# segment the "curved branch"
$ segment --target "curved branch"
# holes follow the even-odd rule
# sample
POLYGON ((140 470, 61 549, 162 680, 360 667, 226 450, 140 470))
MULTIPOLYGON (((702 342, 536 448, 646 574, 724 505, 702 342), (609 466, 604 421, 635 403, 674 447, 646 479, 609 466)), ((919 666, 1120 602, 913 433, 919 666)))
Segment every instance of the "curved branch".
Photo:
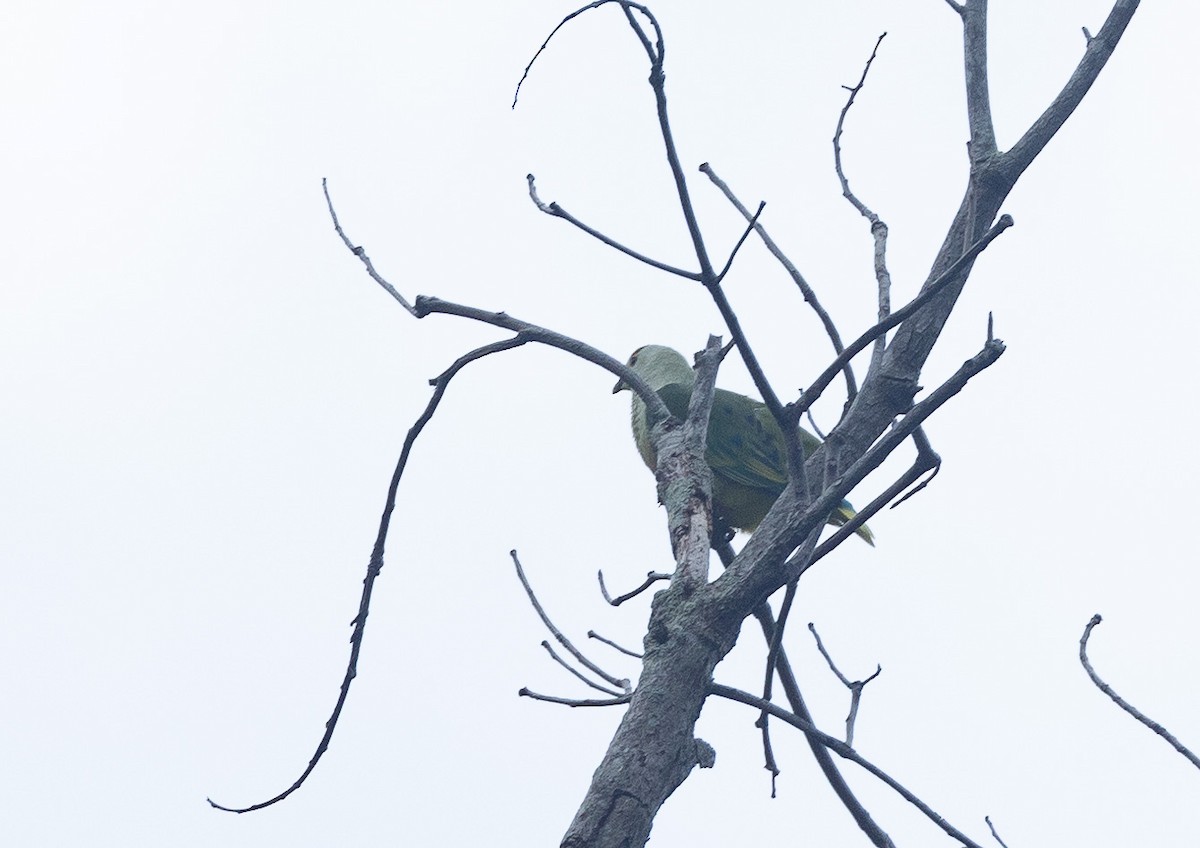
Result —
POLYGON ((598 570, 597 575, 602 595, 607 603, 615 607, 639 595, 651 586, 658 582, 672 579, 670 574, 648 571, 646 580, 637 587, 614 598, 608 591, 604 579, 602 570, 598 570))
POLYGON ((1097 613, 1089 621, 1080 640, 1080 648, 1079 655, 1081 663, 1094 684, 1114 701, 1118 706, 1165 740, 1196 767, 1200 769, 1200 759, 1161 725, 1144 715, 1121 697, 1106 683, 1095 672, 1087 656, 1087 644, 1092 631, 1103 619, 1097 613))
POLYGON ((357 674, 357 664, 359 657, 375 581, 384 565, 384 553, 399 484, 416 440, 435 412, 453 377, 468 364, 489 355, 525 344, 527 340, 519 336, 480 347, 459 358, 444 372, 432 381, 435 389, 424 411, 409 430, 390 482, 377 536, 369 561, 357 614, 352 622, 354 627, 351 637, 351 654, 335 706, 326 724, 326 729, 306 768, 290 787, 266 801, 241 808, 234 808, 221 805, 208 798, 208 803, 216 809, 240 814, 261 809, 282 801, 298 789, 305 782, 327 750, 347 698, 350 686, 357 674))

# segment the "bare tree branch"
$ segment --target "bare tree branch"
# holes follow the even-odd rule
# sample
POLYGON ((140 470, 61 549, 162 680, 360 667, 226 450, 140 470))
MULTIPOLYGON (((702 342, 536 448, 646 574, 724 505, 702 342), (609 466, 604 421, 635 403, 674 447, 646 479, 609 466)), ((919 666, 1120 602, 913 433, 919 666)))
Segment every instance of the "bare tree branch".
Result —
POLYGON ((791 406, 790 415, 794 426, 799 417, 812 406, 840 371, 843 363, 847 362, 864 349, 874 340, 904 321, 936 296, 944 289, 956 281, 958 277, 991 242, 1014 223, 1012 217, 1004 214, 989 230, 929 285, 925 286, 921 292, 902 308, 892 313, 860 336, 835 359, 802 394, 800 400, 791 406))
POLYGON ((574 676, 591 688, 601 691, 614 697, 623 697, 628 691, 624 693, 613 690, 596 683, 588 678, 577 669, 574 668, 555 651, 548 641, 544 640, 540 643, 553 660, 574 676))
POLYGON ((801 501, 791 485, 786 487, 733 563, 712 585, 722 605, 727 602, 734 606, 722 608, 752 611, 755 599, 769 596, 791 576, 788 570, 774 564, 784 563, 785 559, 815 527, 822 525, 841 500, 937 409, 962 390, 973 377, 995 363, 1005 350, 1003 342, 993 338, 973 357, 965 362, 955 373, 923 400, 912 407, 897 423, 817 497, 801 508, 801 501), (800 516, 792 521, 783 521, 782 516, 800 516))
MULTIPOLYGON (((888 230, 886 223, 857 197, 850 188, 843 166, 840 140, 843 132, 845 120, 859 93, 863 88, 880 45, 888 33, 884 32, 879 36, 858 82, 852 87, 846 87, 850 93, 838 119, 833 139, 835 170, 841 184, 843 195, 869 222, 874 242, 874 265, 877 287, 877 321, 883 321, 890 313, 891 280, 886 261, 888 230)), ((876 340, 868 373, 875 371, 881 363, 886 346, 886 337, 882 333, 876 340)), ((847 402, 854 401, 852 395, 847 402)))
POLYGON ((610 595, 606 587, 602 571, 601 569, 597 575, 602 595, 607 603, 615 607, 635 597, 657 582, 671 579, 671 574, 648 572, 646 580, 636 588, 615 598, 610 595))
POLYGON ((610 640, 591 630, 587 634, 589 638, 595 639, 609 646, 622 653, 634 658, 640 659, 644 656, 641 653, 625 648, 614 641, 610 640))
POLYGON ((306 768, 290 787, 266 801, 240 808, 228 807, 207 799, 210 806, 223 811, 243 813, 261 809, 282 801, 303 785, 328 748, 349 692, 350 686, 357 675, 357 667, 375 581, 384 565, 384 553, 399 484, 416 440, 434 414, 452 379, 465 366, 490 354, 507 350, 525 343, 518 333, 517 337, 483 346, 459 358, 444 372, 431 382, 435 389, 424 411, 409 430, 388 488, 384 509, 364 580, 358 611, 352 622, 351 653, 336 703, 326 725, 326 729, 306 768))
POLYGON ((1106 683, 1095 672, 1087 656, 1087 644, 1092 631, 1103 619, 1097 613, 1089 621, 1081 638, 1079 655, 1081 663, 1094 684, 1114 701, 1118 706, 1165 740, 1196 767, 1200 769, 1200 759, 1188 748, 1181 743, 1168 731, 1163 726, 1144 715, 1121 697, 1106 683))
MULTIPOLYGON (((832 318, 819 301, 815 292, 794 264, 783 252, 769 235, 762 223, 754 222, 754 229, 768 250, 783 266, 802 293, 803 297, 820 319, 830 339, 836 354, 841 354, 844 348, 839 332, 832 318)), ((709 163, 703 163, 699 168, 727 198, 747 221, 753 221, 755 216, 737 197, 725 182, 716 174, 709 163)), ((842 370, 847 384, 847 397, 852 400, 857 391, 857 382, 851 365, 848 361, 842 370)))
POLYGON ((629 703, 632 695, 626 695, 609 699, 571 699, 537 693, 527 688, 523 688, 517 693, 521 697, 527 697, 536 700, 573 707, 600 707, 615 706, 629 703))
POLYGON ((1002 848, 1009 848, 999 835, 990 818, 991 817, 985 816, 985 821, 988 826, 992 836, 1001 847, 1002 848))
POLYGON ((667 418, 670 414, 662 400, 639 375, 626 365, 593 347, 573 338, 515 318, 502 312, 492 312, 431 297, 418 295, 413 306, 385 279, 375 271, 362 247, 353 245, 340 226, 327 188, 324 189, 327 204, 337 232, 350 251, 363 260, 372 278, 402 304, 409 313, 419 319, 435 313, 454 315, 471 319, 516 332, 521 340, 519 344, 534 342, 557 348, 598 365, 616 376, 627 385, 647 404, 648 421, 654 421, 667 418))
POLYGON ((493 312, 424 295, 418 295, 415 300, 413 313, 418 319, 433 314, 455 315, 517 332, 523 338, 523 343, 535 342, 559 349, 597 365, 617 376, 635 392, 647 405, 648 421, 664 420, 670 417, 670 413, 662 400, 639 375, 626 365, 601 351, 573 338, 513 317, 503 312, 493 312))
POLYGON ((886 490, 857 512, 855 516, 837 529, 831 537, 818 546, 807 563, 798 563, 795 556, 791 557, 793 567, 799 568, 802 573, 831 552, 856 533, 857 529, 867 522, 909 487, 917 483, 924 474, 931 471, 930 477, 920 483, 910 492, 891 504, 893 508, 924 487, 936 475, 941 463, 940 457, 929 447, 922 428, 918 428, 913 432, 914 440, 918 447, 918 454, 912 466, 886 490))
POLYGON ((878 778, 920 811, 946 833, 969 848, 982 848, 954 827, 914 794, 885 772, 864 758, 844 742, 817 729, 812 723, 749 693, 713 682, 709 688, 711 694, 748 705, 768 712, 773 716, 801 730, 807 735, 845 759, 851 760, 878 778))
POLYGON ((725 265, 716 277, 716 282, 721 283, 731 268, 734 260, 738 252, 750 234, 758 225, 758 219, 765 208, 765 202, 760 202, 756 211, 749 221, 748 225, 730 253, 725 265))
POLYGON ((840 672, 824 645, 813 623, 809 621, 808 628, 814 637, 818 649, 835 675, 844 686, 851 691, 851 705, 846 721, 846 733, 845 740, 846 744, 852 746, 856 719, 860 704, 862 692, 866 685, 880 675, 882 670, 881 666, 877 664, 877 670, 866 679, 852 682, 840 672))
POLYGON ((567 221, 605 244, 639 261, 663 271, 698 282, 702 276, 698 273, 678 268, 651 258, 626 246, 584 223, 561 207, 557 202, 545 203, 541 201, 536 191, 534 174, 530 173, 527 177, 528 190, 531 198, 539 210, 553 217, 557 217, 567 221))
POLYGON ((582 665, 607 682, 621 689, 626 694, 633 690, 629 680, 616 677, 607 673, 578 650, 553 623, 538 600, 525 574, 516 551, 512 549, 510 556, 514 564, 518 578, 526 592, 527 596, 543 624, 560 644, 582 665))
POLYGON ((614 2, 620 3, 628 11, 628 7, 636 8, 649 18, 657 32, 658 28, 657 23, 646 7, 623 0, 598 0, 580 8, 564 17, 555 27, 539 47, 525 68, 514 92, 514 97, 511 108, 515 110, 521 87, 528 77, 535 62, 547 48, 550 42, 558 32, 570 21, 586 12, 614 2))
MULTIPOLYGON (((827 781, 860 828, 876 848, 896 848, 889 836, 875 821, 850 788, 829 751, 824 745, 810 737, 806 737, 812 752, 827 781)), ((795 715, 812 724, 813 720, 805 702, 785 650, 781 644, 774 665, 785 695, 795 715)), ((776 621, 769 604, 765 601, 752 612, 769 647, 773 643, 776 630, 776 621)), ((727 542, 714 546, 724 567, 728 569, 735 557, 732 547, 727 542)), ((766 753, 768 759, 766 768, 772 773, 772 791, 779 771, 769 747, 766 753)), ((769 737, 764 736, 765 741, 769 744, 769 737)))
POLYGON ((409 313, 415 315, 415 310, 403 296, 388 281, 378 274, 363 247, 354 245, 345 233, 340 224, 330 196, 327 184, 327 180, 322 178, 322 188, 330 216, 336 232, 348 249, 362 261, 369 275, 403 307, 409 313))
MULTIPOLYGON (((1004 157, 1004 166, 1009 180, 1015 181, 1032 162, 1075 110, 1095 81, 1116 47, 1139 4, 1139 0, 1117 0, 1101 28, 1094 36, 1087 37, 1084 56, 1059 94, 1004 157)), ((1085 36, 1089 36, 1085 28, 1085 36)))
MULTIPOLYGON (((849 523, 824 545, 812 546, 839 501, 910 435, 918 445, 914 467, 869 506, 878 510, 936 468, 936 456, 919 430, 926 419, 1004 352, 1004 344, 990 336, 981 351, 921 402, 913 404, 921 371, 981 250, 1012 222, 1006 216, 990 226, 1019 175, 1076 106, 1125 29, 1112 22, 1136 8, 1137 0, 1119 0, 1100 34, 1088 42, 1082 63, 1066 89, 1009 154, 997 154, 987 86, 986 0, 946 1, 963 19, 971 169, 967 192, 933 264, 920 296, 860 337, 863 347, 898 328, 824 446, 806 457, 793 425, 861 348, 839 352, 832 371, 786 409, 780 403, 756 358, 708 256, 667 117, 663 34, 648 8, 625 0, 598 0, 564 17, 534 57, 534 62, 560 28, 584 11, 616 2, 647 55, 661 133, 683 216, 700 266, 696 274, 660 264, 655 267, 699 281, 708 289, 763 399, 788 439, 788 486, 725 573, 706 583, 711 526, 708 468, 704 460, 705 428, 717 365, 714 339, 702 358, 686 422, 671 420, 660 398, 628 368, 582 343, 506 315, 419 296, 411 305, 375 273, 362 248, 353 246, 334 218, 338 233, 377 281, 416 318, 439 312, 477 320, 517 333, 488 352, 533 341, 564 349, 618 374, 647 403, 678 578, 653 598, 639 685, 628 697, 603 702, 630 704, 562 844, 572 846, 642 845, 658 808, 697 765, 711 764, 712 749, 694 736, 696 719, 709 692, 740 700, 804 729, 813 748, 855 759, 853 749, 817 731, 799 708, 792 714, 754 696, 710 684, 714 669, 732 647, 745 616, 755 614, 772 644, 780 629, 763 601, 854 531, 849 523)), ((876 845, 891 845, 856 802, 843 800, 876 845)), ((803 707, 781 648, 772 650, 786 693, 803 707)), ((878 247, 886 231, 876 233, 877 283, 887 278, 885 256, 878 247)), ((590 233, 640 261, 655 262, 585 227, 590 233)), ((922 805, 922 810, 965 845, 975 845, 922 805)), ((598 705, 602 702, 558 700, 521 690, 523 695, 575 705, 598 705)), ((583 226, 556 206, 542 210, 583 226)))

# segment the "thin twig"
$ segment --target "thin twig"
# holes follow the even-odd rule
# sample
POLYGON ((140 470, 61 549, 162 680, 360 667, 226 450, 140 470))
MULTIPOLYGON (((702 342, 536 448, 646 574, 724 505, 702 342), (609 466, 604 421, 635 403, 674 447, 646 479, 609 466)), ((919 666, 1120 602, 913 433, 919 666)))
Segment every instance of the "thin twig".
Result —
POLYGON ((819 730, 812 723, 749 693, 713 682, 708 688, 711 694, 748 705, 767 712, 804 732, 809 737, 845 759, 851 760, 878 778, 908 801, 946 833, 969 848, 982 848, 958 830, 910 791, 879 768, 864 758, 842 741, 819 730))
MULTIPOLYGON (((635 3, 631 3, 626 0, 596 0, 596 1, 580 8, 564 17, 545 39, 527 65, 516 87, 511 108, 515 110, 521 87, 528 77, 535 62, 547 48, 550 42, 560 29, 573 19, 590 10, 598 8, 611 2, 618 2, 624 6, 628 5, 641 11, 653 20, 648 9, 635 3)), ((653 23, 657 30, 657 22, 653 23)))
POLYGON ((763 711, 754 723, 755 727, 760 729, 763 749, 764 763, 764 769, 770 773, 771 786, 770 798, 775 799, 777 795, 777 778, 781 773, 774 752, 769 725, 767 720, 768 714, 763 711))
POLYGON ((821 441, 825 441, 827 437, 825 433, 817 424, 810 408, 809 410, 806 410, 806 417, 813 432, 821 441))
POLYGON ((729 271, 738 252, 746 240, 757 225, 758 220, 765 208, 765 202, 760 202, 759 206, 747 226, 742 235, 736 243, 729 256, 725 265, 715 279, 717 284, 722 281, 729 271))
MULTIPOLYGON (((851 189, 843 167, 841 146, 840 142, 844 127, 845 120, 859 93, 863 89, 872 64, 876 58, 878 50, 887 33, 885 32, 879 36, 865 65, 859 81, 852 87, 845 87, 850 93, 837 121, 833 142, 836 173, 841 184, 843 196, 869 221, 874 244, 874 266, 877 288, 877 320, 881 321, 889 315, 891 310, 890 294, 892 283, 886 260, 888 228, 885 222, 859 199, 851 189)), ((868 373, 874 373, 881 364, 886 347, 886 335, 880 335, 875 342, 868 373)))
POLYGON ((881 220, 877 214, 859 200, 850 188, 843 169, 840 142, 846 117, 853 106, 857 96, 864 86, 871 66, 876 58, 879 47, 888 33, 884 32, 878 37, 871 54, 866 62, 859 81, 853 86, 843 86, 849 93, 848 99, 842 108, 836 126, 833 142, 835 161, 835 168, 844 196, 870 223, 875 224, 881 220))
POLYGON ((517 575, 533 607, 545 626, 559 643, 582 665, 612 685, 620 688, 623 692, 628 693, 632 691, 629 680, 617 678, 609 674, 582 654, 553 623, 538 600, 527 579, 517 553, 515 549, 510 551, 510 557, 514 564, 517 575))
MULTIPOLYGON (((857 512, 854 517, 839 527, 832 536, 819 546, 808 563, 803 566, 802 572, 835 549, 884 508, 895 508, 925 488, 939 473, 942 461, 940 456, 933 449, 922 427, 917 427, 911 434, 918 453, 912 466, 891 485, 868 504, 857 512), (928 472, 927 478, 920 479, 928 472)), ((988 344, 996 340, 989 334, 988 344)))
MULTIPOLYGON (((801 292, 803 297, 820 319, 833 346, 836 355, 845 350, 839 332, 832 318, 819 301, 814 290, 793 263, 771 238, 762 224, 755 221, 754 228, 766 248, 782 265, 801 292)), ((699 168, 726 197, 747 221, 753 220, 753 215, 722 179, 717 176, 709 163, 703 163, 699 168)), ((857 382, 850 362, 846 362, 843 371, 847 384, 847 400, 851 402, 857 393, 857 382)))
MULTIPOLYGON (((888 506, 891 501, 911 486, 917 483, 923 474, 932 470, 935 475, 941 459, 935 454, 925 455, 919 449, 917 458, 909 469, 882 493, 857 512, 854 517, 841 526, 824 542, 819 545, 808 562, 804 564, 801 573, 826 556, 857 532, 858 528, 870 521, 872 517, 888 506)), ((900 501, 890 504, 895 507, 900 501)), ((905 495, 899 500, 903 500, 909 495, 905 495)), ((919 485, 924 486, 928 479, 919 485)))
POLYGON ((353 244, 342 228, 339 221, 331 199, 327 184, 327 180, 322 178, 322 188, 330 215, 336 232, 348 249, 362 261, 369 275, 407 311, 411 314, 416 314, 413 306, 385 279, 376 271, 364 248, 353 244))
MULTIPOLYGON (((931 472, 928 477, 918 483, 909 491, 892 503, 889 509, 896 508, 928 486, 940 471, 942 461, 940 456, 934 450, 923 428, 918 428, 913 434, 913 439, 918 449, 918 453, 930 467, 931 472)), ((988 342, 992 341, 995 337, 991 334, 989 325, 988 342)))
POLYGON ((621 697, 623 693, 608 688, 598 684, 591 680, 564 660, 553 648, 548 641, 544 640, 540 644, 548 653, 552 659, 577 678, 590 687, 615 697, 621 697))
MULTIPOLYGON (((782 651, 782 639, 795 597, 799 578, 804 569, 798 566, 795 575, 787 584, 785 595, 780 607, 779 615, 768 643, 768 653, 765 665, 765 677, 763 689, 763 700, 771 700, 772 687, 776 666, 782 651)), ((819 524, 810 534, 794 555, 794 559, 799 564, 811 557, 824 525, 819 524)), ((835 475, 837 470, 827 466, 823 486, 828 486, 831 473, 835 475)), ((763 713, 759 721, 766 736, 768 721, 767 713, 763 713)))
POLYGON ((530 197, 540 211, 551 216, 563 219, 605 244, 637 260, 660 270, 698 282, 702 278, 699 273, 675 267, 647 256, 626 246, 586 224, 554 202, 547 204, 541 201, 536 192, 534 174, 527 174, 527 180, 530 197))
POLYGON ((954 11, 960 15, 960 18, 964 13, 964 9, 962 5, 958 3, 953 0, 944 0, 954 11))
POLYGON ((521 697, 527 697, 536 700, 573 707, 601 707, 614 706, 629 703, 633 693, 610 699, 571 699, 541 694, 523 687, 517 694, 521 697))
POLYGON ((587 634, 589 638, 595 639, 607 645, 624 654, 637 659, 642 659, 644 655, 638 652, 625 648, 619 644, 602 636, 594 631, 589 630, 587 634))
POLYGON ((1082 665, 1095 685, 1125 711, 1165 740, 1196 767, 1200 769, 1200 759, 1188 748, 1181 743, 1161 725, 1143 714, 1122 698, 1106 683, 1095 672, 1087 656, 1087 644, 1093 628, 1103 620, 1097 613, 1089 621, 1081 638, 1079 655, 1082 665))
MULTIPOLYGON (((779 614, 768 642, 768 651, 764 671, 763 700, 770 701, 772 697, 773 684, 776 674, 776 669, 782 649, 782 638, 797 589, 797 580, 793 580, 788 583, 779 614)), ((769 713, 763 711, 755 722, 755 726, 760 729, 764 754, 764 767, 771 773, 771 797, 776 798, 777 777, 780 773, 774 754, 770 733, 769 713)))
POLYGON ((602 570, 598 570, 598 579, 602 594, 607 603, 615 607, 640 594, 655 583, 665 580, 670 580, 671 574, 648 572, 646 580, 636 588, 615 598, 610 595, 606 587, 602 570))
POLYGON ((388 292, 413 316, 420 319, 432 314, 450 314, 486 323, 518 333, 523 343, 533 342, 557 348, 600 366, 615 375, 647 404, 648 422, 654 422, 670 416, 661 398, 632 368, 597 349, 575 339, 519 319, 502 312, 492 312, 419 294, 412 305, 385 279, 377 273, 362 247, 353 244, 341 227, 327 190, 325 194, 329 211, 337 232, 349 250, 363 261, 370 275, 384 290, 388 292))
POLYGON ((841 673, 823 644, 814 624, 810 621, 808 628, 814 637, 819 651, 835 675, 851 692, 851 706, 846 721, 846 744, 852 746, 853 742, 854 729, 862 692, 866 685, 880 675, 882 670, 881 666, 877 664, 877 670, 866 679, 852 682, 841 673))
POLYGON ((985 820, 993 837, 1002 848, 1008 848, 1005 842, 1000 837, 989 816, 985 816, 985 820))

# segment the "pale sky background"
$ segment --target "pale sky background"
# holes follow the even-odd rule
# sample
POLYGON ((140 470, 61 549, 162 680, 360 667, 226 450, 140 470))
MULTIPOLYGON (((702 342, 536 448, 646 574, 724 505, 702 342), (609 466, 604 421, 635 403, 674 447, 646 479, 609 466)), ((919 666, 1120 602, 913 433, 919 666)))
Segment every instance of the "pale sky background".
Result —
MULTIPOLYGON (((404 484, 356 683, 329 753, 307 785, 280 806, 241 817, 211 810, 203 799, 250 805, 286 788, 308 761, 338 691, 357 597, 392 465, 435 375, 466 349, 504 334, 446 316, 414 321, 373 284, 332 232, 319 187, 327 176, 344 225, 397 287, 507 312, 579 337, 621 358, 648 341, 693 351, 722 326, 703 290, 628 260, 530 205, 524 174, 536 173, 541 194, 624 242, 671 263, 694 265, 656 132, 645 59, 615 7, 587 14, 558 35, 510 112, 513 87, 538 44, 571 6, 560 3, 7 3, 0 12, 3 222, 0 232, 0 676, 0 840, 18 846, 557 845, 621 714, 617 709, 576 711, 517 698, 520 686, 575 697, 589 694, 542 653, 544 633, 513 575, 507 552, 515 546, 554 619, 614 673, 636 676, 636 664, 584 639, 589 628, 636 648, 648 613, 645 599, 612 611, 595 588, 598 567, 620 588, 670 564, 662 513, 628 433, 628 395, 610 396, 612 376, 552 350, 526 348, 477 364, 458 379, 417 447, 404 484)), ((928 426, 946 467, 924 494, 873 521, 879 547, 850 544, 804 578, 788 646, 820 725, 838 734, 849 700, 814 650, 803 625, 812 620, 849 676, 884 667, 860 708, 856 747, 981 843, 989 814, 1010 846, 1194 844, 1200 773, 1091 686, 1075 658, 1084 623, 1100 611, 1091 657, 1113 686, 1195 748, 1200 746, 1195 557, 1189 535, 1197 504, 1194 206, 1196 195, 1194 38, 1200 15, 1191 4, 1146 2, 1090 96, 1005 204, 1017 224, 985 254, 922 380, 932 388, 982 345, 988 310, 1010 350, 928 426)), ((741 232, 739 218, 694 169, 707 160, 763 218, 851 338, 869 324, 875 303, 867 225, 838 194, 829 142, 843 99, 880 31, 889 33, 843 141, 853 188, 889 222, 896 302, 916 292, 964 189, 966 137, 958 18, 939 0, 727 4, 660 0, 674 131, 715 256, 741 232)), ((794 733, 778 728, 779 798, 772 800, 751 709, 710 702, 697 731, 718 750, 715 770, 696 771, 658 816, 653 846, 866 845, 794 733)), ((1010 145, 1062 85, 1109 9, 1107 0, 996 0, 992 20, 992 94, 1001 145, 1010 145)), ((779 391, 793 392, 827 364, 829 345, 784 273, 750 241, 727 287, 779 391)), ((899 845, 951 842, 871 776, 847 764, 844 772, 899 845)), ((760 685, 762 640, 749 628, 717 680, 746 689, 760 685)), ((720 383, 747 392, 751 381, 732 357, 720 383)), ((851 498, 865 504, 887 480, 875 477, 851 498)), ((828 427, 841 401, 832 392, 817 414, 828 427)))

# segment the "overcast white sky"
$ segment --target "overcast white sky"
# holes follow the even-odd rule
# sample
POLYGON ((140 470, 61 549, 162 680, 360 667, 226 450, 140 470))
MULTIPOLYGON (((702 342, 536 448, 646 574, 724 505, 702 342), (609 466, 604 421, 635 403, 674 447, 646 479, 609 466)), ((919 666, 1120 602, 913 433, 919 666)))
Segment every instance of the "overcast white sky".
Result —
MULTIPOLYGON (((513 575, 507 552, 515 546, 555 620, 582 643, 589 628, 636 647, 648 610, 644 601, 609 610, 595 588, 598 567, 620 588, 670 564, 663 517, 627 430, 627 396, 611 397, 612 376, 551 350, 527 348, 485 361, 459 377, 419 445, 404 483, 356 684, 329 753, 307 785, 283 805, 242 817, 212 811, 203 799, 249 805, 286 788, 309 759, 337 693, 362 576, 402 435, 430 396, 427 381, 464 350, 503 334, 451 318, 411 319, 369 280, 331 231, 319 185, 327 177, 345 227, 397 287, 504 311, 582 338, 621 358, 648 341, 695 351, 721 323, 702 290, 634 263, 532 208, 523 182, 622 241, 673 264, 693 264, 657 136, 645 60, 615 8, 587 14, 558 35, 510 112, 512 90, 532 52, 570 6, 559 3, 6 3, 0 14, 3 222, 0 232, 0 677, 0 837, 9 845, 557 845, 619 718, 618 710, 572 711, 515 697, 521 685, 566 696, 588 694, 543 655, 543 632, 513 575)), ((1200 746, 1192 516, 1196 513, 1195 382, 1195 11, 1190 4, 1146 2, 1092 93, 1005 205, 1018 223, 985 254, 922 381, 931 388, 982 345, 989 309, 1010 350, 928 426, 946 468, 922 495, 873 522, 879 546, 850 545, 804 578, 789 649, 821 725, 838 733, 848 700, 807 640, 812 620, 849 676, 884 667, 860 709, 856 746, 981 843, 989 813, 1010 846, 1194 843, 1197 771, 1093 688, 1076 662, 1077 640, 1092 613, 1106 615, 1091 644, 1096 666, 1122 693, 1194 746, 1200 746)), ((753 205, 851 337, 870 323, 874 300, 868 227, 839 196, 828 143, 844 96, 880 31, 889 33, 843 141, 853 187, 889 222, 897 302, 915 293, 964 189, 965 139, 958 18, 939 0, 725 4, 659 0, 675 133, 714 254, 737 238, 741 222, 694 169, 706 160, 753 205)), ((717 749, 716 769, 694 773, 659 815, 652 845, 866 844, 819 775, 802 740, 779 729, 780 796, 772 801, 751 710, 712 702, 697 731, 717 749)), ((1108 0, 996 0, 992 23, 992 92, 1001 145, 1010 144, 1058 90, 1108 11, 1108 0)), ((806 384, 827 362, 827 342, 783 272, 750 241, 727 288, 781 393, 806 384)), ((900 845, 950 842, 873 778, 847 765, 847 776, 900 845)), ((755 689, 761 673, 760 637, 749 629, 717 679, 755 689)), ((749 377, 731 360, 720 383, 749 392, 749 377)), ((615 673, 637 675, 634 662, 592 648, 615 673)), ((817 412, 829 425, 841 402, 833 396, 817 412)))

